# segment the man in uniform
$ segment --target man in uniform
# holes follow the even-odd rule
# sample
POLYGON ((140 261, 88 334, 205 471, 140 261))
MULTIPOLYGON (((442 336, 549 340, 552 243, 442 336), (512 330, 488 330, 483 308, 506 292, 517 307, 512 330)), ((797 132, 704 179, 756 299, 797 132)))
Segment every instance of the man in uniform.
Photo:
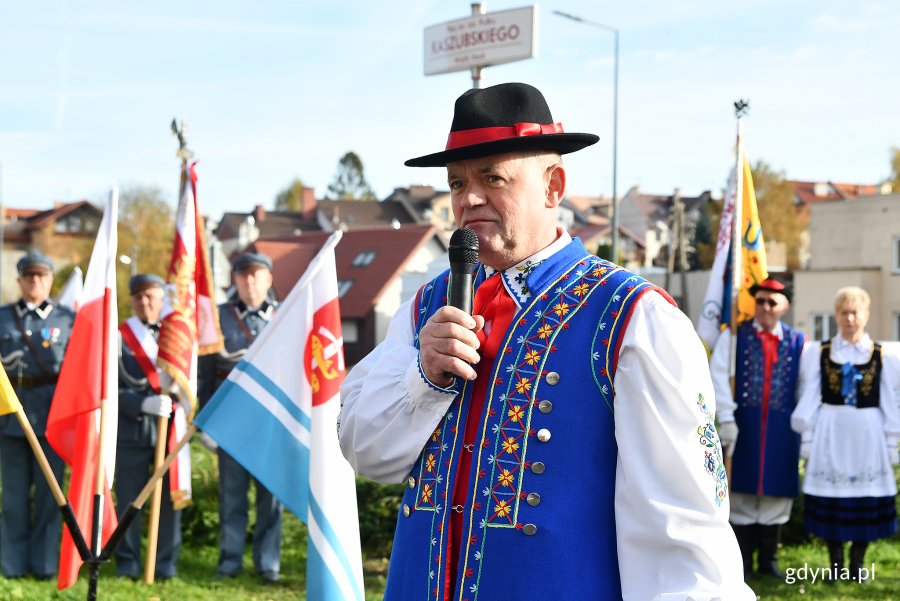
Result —
MULTIPOLYGON (((256 488, 256 522, 253 529, 253 562, 255 570, 264 581, 273 583, 279 581, 283 505, 244 468, 222 449, 218 449, 219 473, 220 553, 216 575, 220 578, 236 576, 242 569, 244 547, 248 521, 248 495, 251 478, 256 488)), ((219 317, 225 348, 218 354, 201 357, 199 394, 201 405, 208 400, 274 315, 277 302, 269 298, 272 284, 272 261, 268 256, 257 253, 244 253, 235 258, 232 264, 232 273, 238 297, 219 306, 219 317)), ((204 436, 205 445, 213 446, 208 438, 204 436)))
MULTIPOLYGON (((159 324, 165 290, 165 281, 155 274, 139 274, 130 278, 129 287, 133 315, 119 326, 122 344, 119 359, 119 417, 115 485, 118 512, 120 517, 146 484, 153 469, 156 443, 158 417, 170 417, 173 409, 172 397, 161 393, 160 374, 156 367, 158 348, 159 324)), ((176 564, 181 546, 181 510, 174 507, 169 491, 169 473, 163 477, 163 495, 160 512, 158 543, 154 578, 162 580, 177 576, 176 564)), ((117 575, 137 579, 143 574, 141 559, 141 520, 136 520, 131 525, 116 550, 117 575)))
POLYGON ((737 329, 735 392, 733 396, 729 379, 729 363, 732 337, 728 329, 718 338, 711 357, 710 368, 716 395, 720 437, 727 455, 733 456, 731 480, 732 498, 730 519, 743 555, 745 578, 752 574, 754 551, 758 549, 758 573, 784 579, 776 558, 781 526, 789 520, 793 500, 799 493, 798 469, 800 438, 791 428, 790 417, 798 401, 800 359, 806 339, 802 333, 781 322, 790 305, 790 291, 781 281, 770 278, 749 288, 756 302, 754 319, 743 322, 737 329))
POLYGON ((421 601, 582 598, 587 599, 747 600, 755 597, 742 581, 739 549, 727 521, 728 505, 723 460, 713 421, 714 402, 705 353, 691 323, 666 293, 633 273, 590 254, 557 223, 557 208, 565 195, 566 175, 561 156, 597 142, 597 135, 567 132, 554 120, 540 90, 526 84, 512 83, 468 91, 458 98, 445 150, 409 160, 407 166, 445 166, 456 225, 473 231, 479 240, 472 315, 446 304, 449 288, 446 271, 427 284, 395 313, 384 342, 354 367, 343 384, 339 436, 344 455, 359 474, 384 482, 405 482, 384 599, 421 601))
MULTIPOLYGON (((45 428, 61 365, 74 320, 74 313, 69 309, 53 304, 49 297, 54 278, 52 261, 41 253, 29 253, 17 262, 18 280, 22 295, 20 301, 0 307, 0 357, 58 482, 62 484, 64 464, 45 439, 45 428)), ((60 511, 15 415, 0 416, 0 472, 2 476, 2 507, 0 547, 0 562, 5 578, 23 577, 30 574, 40 579, 52 579, 57 573, 60 536, 60 511)))

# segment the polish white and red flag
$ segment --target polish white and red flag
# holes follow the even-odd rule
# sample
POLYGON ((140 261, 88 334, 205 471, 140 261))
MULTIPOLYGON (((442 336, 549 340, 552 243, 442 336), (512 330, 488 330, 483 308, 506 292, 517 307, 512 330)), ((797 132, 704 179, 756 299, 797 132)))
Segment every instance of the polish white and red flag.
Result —
MULTIPOLYGON (((94 246, 81 295, 78 301, 78 309, 50 409, 45 437, 59 455, 71 468, 68 498, 85 539, 90 540, 93 526, 93 501, 97 491, 98 471, 102 470, 102 508, 100 514, 101 543, 105 543, 117 525, 115 509, 110 491, 114 476, 116 441, 118 422, 118 353, 116 276, 118 190, 113 189, 110 193, 94 246)), ((60 554, 58 585, 60 591, 76 583, 82 562, 68 529, 64 529, 60 554)))
MULTIPOLYGON (((169 450, 173 449, 179 437, 184 435, 195 411, 197 384, 197 356, 218 352, 223 348, 222 338, 214 295, 203 221, 196 201, 197 177, 194 163, 184 163, 181 193, 175 219, 176 232, 167 278, 166 294, 162 313, 156 361, 158 367, 172 378, 181 392, 178 396, 180 403, 173 406, 173 428, 168 432, 169 450)), ((179 454, 170 474, 171 498, 177 508, 191 503, 189 449, 186 445, 179 454)))

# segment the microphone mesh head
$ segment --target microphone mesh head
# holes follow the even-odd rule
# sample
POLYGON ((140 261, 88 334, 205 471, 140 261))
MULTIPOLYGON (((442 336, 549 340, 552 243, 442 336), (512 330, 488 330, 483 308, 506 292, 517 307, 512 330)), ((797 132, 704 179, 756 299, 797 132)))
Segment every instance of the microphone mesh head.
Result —
POLYGON ((451 237, 448 250, 450 263, 458 263, 475 264, 478 259, 479 244, 477 235, 473 230, 465 228, 455 230, 451 237))

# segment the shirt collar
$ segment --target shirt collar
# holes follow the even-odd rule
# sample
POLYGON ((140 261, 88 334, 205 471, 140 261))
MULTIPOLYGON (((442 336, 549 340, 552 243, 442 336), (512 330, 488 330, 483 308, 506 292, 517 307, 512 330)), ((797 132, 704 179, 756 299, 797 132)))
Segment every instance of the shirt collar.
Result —
MULTIPOLYGON (((557 229, 558 236, 555 241, 543 249, 514 265, 502 271, 502 278, 506 288, 520 308, 532 297, 532 290, 529 284, 529 277, 540 264, 573 242, 571 237, 565 230, 557 229)), ((489 277, 497 273, 495 269, 485 264, 485 277, 489 277)))
POLYGON ((860 340, 855 343, 845 340, 839 333, 835 338, 833 344, 836 349, 854 349, 861 353, 867 353, 872 350, 873 343, 868 333, 864 333, 860 340))
POLYGON ((236 305, 238 316, 242 320, 249 316, 256 316, 268 321, 271 317, 273 310, 273 306, 268 301, 264 301, 259 307, 249 309, 243 301, 237 300, 236 305))
MULTIPOLYGON (((781 341, 783 334, 780 320, 775 325, 768 333, 775 335, 781 341)), ((756 318, 754 318, 752 323, 754 328, 756 332, 763 332, 763 328, 756 318)))
POLYGON ((16 307, 17 313, 19 317, 22 317, 29 312, 33 312, 38 315, 42 319, 46 319, 52 310, 53 308, 53 303, 48 299, 44 300, 39 306, 32 303, 28 303, 24 299, 20 299, 16 307))

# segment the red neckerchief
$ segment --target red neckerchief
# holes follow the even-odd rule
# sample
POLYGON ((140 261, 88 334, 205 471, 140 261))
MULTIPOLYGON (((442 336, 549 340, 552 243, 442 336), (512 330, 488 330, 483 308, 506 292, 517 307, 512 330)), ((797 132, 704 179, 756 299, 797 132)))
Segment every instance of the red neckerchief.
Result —
POLYGON ((517 305, 505 288, 500 273, 496 273, 479 286, 474 297, 473 314, 484 316, 485 328, 477 334, 481 344, 479 351, 481 358, 476 368, 477 375, 471 397, 470 404, 465 420, 463 447, 458 464, 452 495, 448 549, 447 569, 444 585, 445 600, 455 595, 454 587, 458 569, 458 561, 462 542, 463 514, 452 507, 465 507, 468 492, 471 487, 468 477, 481 424, 480 419, 491 382, 490 377, 496 355, 517 311, 517 305))
POLYGON ((767 405, 770 395, 770 383, 773 365, 778 362, 778 349, 779 339, 777 335, 767 331, 761 331, 756 333, 757 338, 761 341, 764 359, 764 383, 763 400, 767 405))
POLYGON ((132 352, 139 366, 147 379, 150 386, 157 394, 161 392, 161 386, 158 372, 154 361, 150 358, 137 336, 128 320, 119 324, 119 330, 125 343, 132 352))
POLYGON ((764 371, 763 396, 761 422, 761 442, 760 447, 758 496, 763 494, 763 480, 765 464, 765 460, 767 425, 767 420, 771 387, 772 366, 778 361, 778 350, 779 340, 778 336, 769 331, 761 331, 756 333, 757 338, 761 341, 764 361, 764 371))

